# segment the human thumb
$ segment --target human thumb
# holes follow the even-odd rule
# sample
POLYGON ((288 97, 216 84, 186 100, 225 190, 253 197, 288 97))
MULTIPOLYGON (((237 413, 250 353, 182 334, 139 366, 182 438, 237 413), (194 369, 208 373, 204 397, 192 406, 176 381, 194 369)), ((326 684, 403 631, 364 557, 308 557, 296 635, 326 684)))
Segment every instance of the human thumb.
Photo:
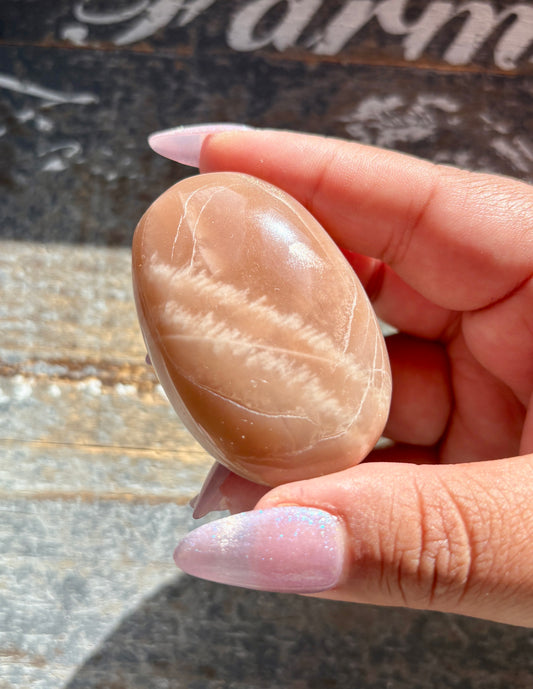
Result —
POLYGON ((533 625, 533 503, 530 496, 533 483, 533 454, 510 459, 454 465, 422 465, 373 462, 320 478, 286 484, 267 493, 252 511, 234 515, 197 528, 180 543, 174 556, 179 567, 192 574, 225 583, 266 590, 315 594, 321 597, 363 603, 445 611, 526 626, 533 625))

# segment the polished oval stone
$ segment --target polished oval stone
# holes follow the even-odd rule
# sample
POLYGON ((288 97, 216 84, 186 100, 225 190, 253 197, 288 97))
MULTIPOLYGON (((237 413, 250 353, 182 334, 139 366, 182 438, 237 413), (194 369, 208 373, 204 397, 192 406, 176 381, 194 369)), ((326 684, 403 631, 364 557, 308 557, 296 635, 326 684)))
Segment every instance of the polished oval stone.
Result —
POLYGON ((239 173, 210 173, 183 180, 164 193, 146 212, 135 231, 133 246, 133 284, 139 319, 151 360, 167 396, 186 426, 215 459, 246 479, 270 485, 332 473, 360 462, 373 447, 384 428, 390 404, 391 378, 387 353, 378 323, 360 282, 336 245, 312 215, 288 194, 261 180, 239 173))

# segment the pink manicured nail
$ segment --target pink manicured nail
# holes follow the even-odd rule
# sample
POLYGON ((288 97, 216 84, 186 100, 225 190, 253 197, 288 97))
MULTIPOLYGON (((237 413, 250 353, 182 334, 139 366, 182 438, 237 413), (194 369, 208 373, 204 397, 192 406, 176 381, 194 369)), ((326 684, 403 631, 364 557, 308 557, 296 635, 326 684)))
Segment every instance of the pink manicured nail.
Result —
POLYGON ((214 123, 182 126, 153 133, 148 138, 149 145, 155 152, 165 157, 183 164, 198 167, 202 145, 206 137, 210 134, 233 130, 248 130, 252 128, 245 125, 233 123, 214 123))
POLYGON ((191 505, 194 509, 193 514, 193 518, 198 519, 208 514, 212 511, 217 511, 225 509, 224 502, 225 498, 221 492, 220 488, 224 481, 231 475, 231 471, 216 461, 205 480, 200 492, 191 502, 191 505))
POLYGON ((251 510, 264 495, 271 490, 268 486, 257 484, 236 474, 218 463, 216 463, 210 471, 198 495, 191 500, 189 504, 194 509, 193 518, 199 519, 214 511, 227 510, 233 514, 251 510))
POLYGON ((337 518, 325 511, 305 507, 289 506, 241 513, 206 524, 194 530, 181 541, 175 550, 174 557, 177 566, 189 574, 216 582, 260 590, 287 593, 312 593, 330 589, 338 583, 343 568, 344 554, 343 528, 337 518))

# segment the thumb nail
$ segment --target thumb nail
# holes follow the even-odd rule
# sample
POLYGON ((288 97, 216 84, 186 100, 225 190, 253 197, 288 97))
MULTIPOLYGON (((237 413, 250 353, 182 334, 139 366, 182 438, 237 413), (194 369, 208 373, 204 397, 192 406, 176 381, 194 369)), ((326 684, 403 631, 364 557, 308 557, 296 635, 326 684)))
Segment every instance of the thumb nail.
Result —
POLYGON ((194 530, 181 541, 175 550, 174 558, 178 567, 189 574, 216 582, 253 589, 286 593, 311 593, 331 589, 339 582, 344 562, 344 535, 342 526, 337 518, 325 511, 308 507, 288 506, 240 513, 204 525, 194 530))

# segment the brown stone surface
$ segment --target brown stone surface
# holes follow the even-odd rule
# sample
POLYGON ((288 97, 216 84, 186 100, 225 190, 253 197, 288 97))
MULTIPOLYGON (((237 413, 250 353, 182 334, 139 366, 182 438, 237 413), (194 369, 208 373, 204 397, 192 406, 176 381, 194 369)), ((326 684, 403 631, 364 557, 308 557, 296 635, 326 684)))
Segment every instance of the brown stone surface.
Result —
POLYGON ((339 471, 360 462, 375 445, 384 428, 390 404, 391 380, 388 358, 379 325, 361 283, 329 235, 303 206, 274 186, 240 173, 214 173, 185 179, 164 193, 146 212, 135 233, 132 260, 136 301, 151 361, 172 404, 198 441, 220 462, 250 480, 271 486, 339 471))

